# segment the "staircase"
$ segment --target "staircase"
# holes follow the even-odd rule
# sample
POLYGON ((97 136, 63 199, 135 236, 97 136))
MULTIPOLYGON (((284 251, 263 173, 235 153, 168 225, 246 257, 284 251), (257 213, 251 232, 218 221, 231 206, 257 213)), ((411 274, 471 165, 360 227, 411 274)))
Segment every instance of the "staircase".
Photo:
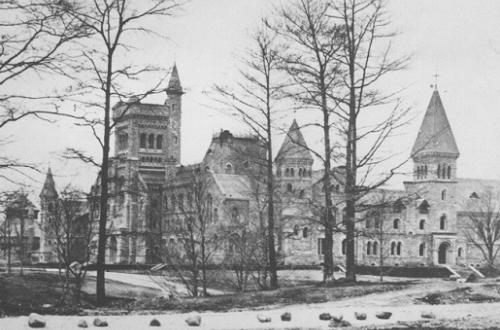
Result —
POLYGON ((485 278, 485 276, 478 270, 472 266, 447 265, 443 265, 443 267, 444 267, 454 275, 459 277, 463 279, 467 279, 470 275, 474 274, 476 276, 480 278, 485 278))

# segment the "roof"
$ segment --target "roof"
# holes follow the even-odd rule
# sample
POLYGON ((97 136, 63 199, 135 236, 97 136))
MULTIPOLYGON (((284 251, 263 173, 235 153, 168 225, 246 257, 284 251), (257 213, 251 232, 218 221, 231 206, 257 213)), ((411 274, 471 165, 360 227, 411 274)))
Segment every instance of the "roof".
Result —
POLYGON ((174 64, 171 74, 167 89, 167 93, 178 93, 182 94, 183 92, 176 64, 174 64))
POLYGON ((468 204, 475 199, 470 196, 474 194, 476 199, 491 199, 491 201, 484 201, 490 203, 491 202, 493 207, 500 208, 500 202, 497 201, 500 196, 500 180, 494 180, 462 178, 457 180, 457 185, 455 191, 457 204, 458 208, 464 210, 469 209, 470 205, 468 204))
POLYGON ((50 167, 49 168, 47 172, 45 181, 42 190, 40 194, 40 197, 53 198, 57 198, 58 194, 55 187, 55 183, 53 177, 50 167))
POLYGON ((226 174, 215 174, 214 172, 213 176, 216 183, 224 197, 230 199, 236 199, 247 200, 251 199, 252 195, 251 187, 250 182, 247 176, 240 175, 226 174))
POLYGON ((435 90, 432 95, 421 125, 411 153, 412 157, 419 155, 440 153, 455 157, 459 157, 459 151, 450 125, 447 117, 438 91, 435 90))
POLYGON ((137 101, 133 103, 120 102, 114 107, 114 111, 113 118, 116 119, 122 115, 123 111, 127 111, 125 115, 135 115, 158 116, 169 116, 169 107, 162 104, 157 104, 141 103, 137 101))
POLYGON ((309 160, 313 161, 313 158, 305 140, 301 132, 296 120, 294 119, 292 124, 286 136, 276 157, 277 162, 278 161, 284 158, 303 159, 309 160))

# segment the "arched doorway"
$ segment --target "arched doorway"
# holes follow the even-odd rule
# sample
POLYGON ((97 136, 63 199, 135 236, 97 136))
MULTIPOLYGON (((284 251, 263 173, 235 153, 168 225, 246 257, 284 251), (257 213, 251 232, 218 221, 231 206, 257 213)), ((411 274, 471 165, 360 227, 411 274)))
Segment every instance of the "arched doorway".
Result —
POLYGON ((446 264, 447 262, 447 255, 450 244, 446 242, 444 242, 440 244, 438 251, 438 263, 441 264, 446 264))

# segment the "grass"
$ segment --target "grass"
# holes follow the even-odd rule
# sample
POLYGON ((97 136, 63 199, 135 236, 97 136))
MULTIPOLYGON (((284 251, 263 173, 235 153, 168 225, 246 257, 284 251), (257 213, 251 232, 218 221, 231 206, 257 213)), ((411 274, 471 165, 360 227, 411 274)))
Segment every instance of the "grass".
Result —
POLYGON ((411 283, 373 283, 369 282, 347 283, 340 283, 326 286, 317 284, 294 287, 284 287, 274 291, 261 291, 224 295, 205 298, 190 298, 170 299, 158 298, 150 300, 139 300, 132 305, 130 309, 168 310, 177 311, 189 311, 193 310, 202 311, 226 311, 236 309, 241 309, 265 307, 272 305, 280 305, 303 304, 320 303, 352 297, 362 296, 373 293, 378 293, 406 289, 411 283))
POLYGON ((462 287, 447 291, 432 292, 427 294, 424 297, 416 299, 424 303, 432 305, 451 304, 492 302, 496 302, 500 301, 500 294, 495 290, 491 290, 491 284, 483 284, 475 286, 470 286, 462 287))

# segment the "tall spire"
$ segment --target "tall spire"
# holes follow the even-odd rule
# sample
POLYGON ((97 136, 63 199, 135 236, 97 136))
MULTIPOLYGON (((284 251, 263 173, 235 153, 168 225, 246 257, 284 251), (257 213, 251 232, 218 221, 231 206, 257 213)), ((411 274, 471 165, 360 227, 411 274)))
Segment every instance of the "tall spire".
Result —
POLYGON ((450 125, 438 91, 436 88, 432 95, 415 142, 412 149, 412 158, 427 155, 439 155, 453 157, 457 158, 459 155, 459 151, 450 125))
POLYGON ((167 94, 184 94, 181 84, 176 63, 174 63, 170 78, 166 92, 167 92, 167 94))
POLYGON ((55 184, 51 170, 50 166, 47 172, 45 181, 41 192, 40 195, 41 198, 57 198, 58 196, 55 186, 55 184))
POLYGON ((290 128, 287 134, 276 157, 276 160, 280 161, 281 159, 286 158, 313 160, 311 153, 307 146, 306 142, 302 134, 298 125, 297 121, 294 119, 290 128))

